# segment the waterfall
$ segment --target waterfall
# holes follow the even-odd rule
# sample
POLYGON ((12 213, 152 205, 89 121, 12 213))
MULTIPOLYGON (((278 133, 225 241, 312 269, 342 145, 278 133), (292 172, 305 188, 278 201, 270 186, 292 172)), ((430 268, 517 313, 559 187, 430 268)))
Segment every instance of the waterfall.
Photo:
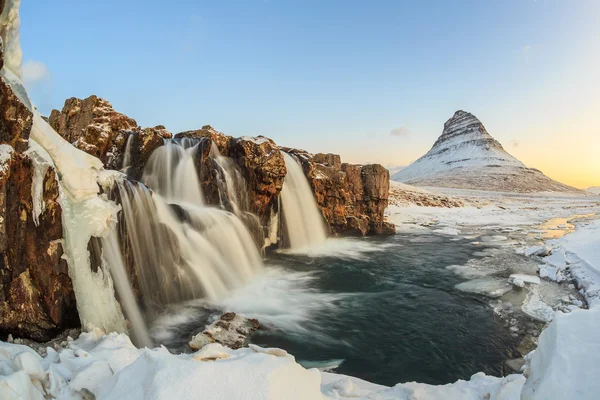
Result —
POLYGON ((148 330, 141 312, 139 308, 132 288, 128 278, 126 268, 122 256, 118 240, 118 233, 115 226, 110 231, 108 236, 102 239, 102 254, 103 266, 105 270, 110 270, 119 297, 120 303, 126 314, 131 324, 134 342, 139 346, 153 347, 148 330))
POLYGON ((242 220, 251 233, 257 244, 262 246, 264 241, 264 231, 258 216, 250 211, 250 202, 248 194, 248 187, 239 167, 234 162, 230 157, 226 157, 221 155, 216 145, 212 143, 210 154, 213 169, 216 174, 220 206, 224 209, 233 212, 236 216, 242 220))
POLYGON ((281 193, 281 199, 284 221, 286 227, 288 240, 292 249, 297 250, 304 250, 322 243, 326 240, 326 233, 322 216, 319 210, 312 191, 300 165, 295 158, 285 152, 281 152, 285 161, 287 172, 281 193))
POLYGON ((173 140, 166 140, 164 145, 155 150, 150 157, 143 173, 142 180, 146 185, 162 196, 168 201, 181 201, 199 205, 204 205, 204 198, 195 167, 195 162, 198 145, 186 146, 190 141, 184 141, 183 145, 173 140))
POLYGON ((168 304, 203 297, 214 300, 224 295, 233 288, 243 285, 262 267, 262 261, 257 249, 246 227, 234 213, 206 206, 195 165, 199 141, 169 140, 152 154, 144 170, 141 184, 123 180, 117 183, 117 189, 121 202, 125 229, 144 303, 149 312, 168 304))

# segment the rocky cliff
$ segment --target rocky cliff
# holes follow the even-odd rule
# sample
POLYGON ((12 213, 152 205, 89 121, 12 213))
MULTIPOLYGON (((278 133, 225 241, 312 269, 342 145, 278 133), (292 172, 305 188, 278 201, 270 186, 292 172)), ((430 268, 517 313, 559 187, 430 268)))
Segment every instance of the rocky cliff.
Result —
POLYGON ((508 153, 497 140, 490 135, 480 120, 470 113, 459 110, 444 124, 443 132, 429 152, 408 167, 393 175, 393 180, 413 185, 513 192, 540 192, 545 191, 568 192, 579 192, 578 190, 551 179, 538 170, 526 167, 523 163, 508 153))
MULTIPOLYGON (((361 166, 342 163, 339 156, 331 154, 311 154, 304 151, 280 147, 271 139, 264 137, 243 137, 235 138, 220 132, 207 125, 197 130, 182 132, 173 136, 177 139, 194 139, 202 142, 196 160, 196 165, 207 203, 220 206, 232 212, 241 207, 241 213, 250 213, 257 216, 258 220, 241 216, 260 246, 264 245, 272 219, 279 211, 278 200, 286 173, 286 168, 280 149, 285 150, 298 157, 312 188, 324 218, 333 234, 365 235, 370 234, 389 234, 394 232, 393 226, 385 222, 383 214, 388 203, 389 187, 389 171, 377 164, 361 166), (220 189, 223 179, 223 162, 218 156, 229 157, 243 180, 237 199, 229 199, 226 192, 220 189)), ((130 179, 140 179, 143 167, 151 153, 172 135, 163 126, 141 130, 135 121, 113 110, 109 103, 92 95, 85 100, 67 99, 62 111, 54 110, 50 117, 50 123, 60 134, 79 148, 100 158, 108 169, 121 169, 127 153, 130 179)))
POLYGON ((50 125, 64 138, 78 148, 100 159, 107 169, 119 170, 123 168, 126 149, 131 155, 130 162, 131 175, 135 178, 139 179, 144 166, 152 152, 163 144, 163 139, 172 137, 171 133, 166 130, 164 126, 158 126, 151 128, 140 128, 135 120, 115 111, 110 103, 96 96, 91 96, 85 99, 71 98, 66 100, 62 110, 53 110, 50 115, 49 120, 50 125))
POLYGON ((283 150, 294 156, 302 165, 305 173, 314 192, 317 203, 332 233, 337 234, 365 235, 372 234, 393 234, 395 230, 393 225, 385 221, 384 212, 388 205, 389 191, 389 171, 379 164, 357 165, 342 163, 339 155, 331 154, 312 154, 302 150, 283 148, 283 150))
POLYGON ((44 165, 29 152, 29 137, 32 127, 32 113, 6 82, 4 74, 0 75, 0 333, 10 333, 38 340, 46 340, 59 331, 78 324, 78 316, 72 287, 63 255, 61 209, 59 202, 59 189, 55 171, 52 166, 44 165))

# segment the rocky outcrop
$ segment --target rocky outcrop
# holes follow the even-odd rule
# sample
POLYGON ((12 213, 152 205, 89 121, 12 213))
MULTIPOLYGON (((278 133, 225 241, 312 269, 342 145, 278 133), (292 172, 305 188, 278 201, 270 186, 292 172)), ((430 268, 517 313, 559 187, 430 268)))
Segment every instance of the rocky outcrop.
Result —
POLYGON ((282 149, 295 157, 301 164, 313 190, 319 207, 333 234, 348 234, 359 235, 382 234, 394 234, 395 230, 393 225, 385 221, 384 212, 388 204, 389 190, 389 171, 379 164, 357 165, 342 163, 339 155, 331 154, 311 154, 306 151, 288 148, 282 149))
POLYGON ((234 349, 238 349, 245 346, 251 333, 259 329, 260 325, 258 320, 245 318, 232 312, 227 312, 221 316, 218 320, 205 327, 203 331, 192 337, 188 344, 193 351, 199 350, 208 344, 213 343, 218 343, 224 346, 234 349))
POLYGON ((75 299, 66 261, 63 259, 61 209, 58 203, 59 190, 55 172, 52 168, 48 169, 43 177, 36 178, 32 161, 27 155, 19 154, 15 152, 5 166, 0 177, 0 214, 4 217, 1 224, 0 251, 2 258, 0 268, 0 330, 37 340, 48 340, 63 328, 77 326, 78 320, 75 299), (32 195, 32 185, 35 179, 42 179, 43 208, 36 218, 32 195))
POLYGON ((523 193, 552 191, 557 192, 582 192, 549 178, 539 170, 527 167, 520 161, 508 153, 497 140, 490 135, 480 120, 470 113, 459 110, 444 125, 443 132, 429 152, 409 166, 394 174, 393 179, 410 185, 515 192, 523 193))
POLYGON ((29 136, 33 123, 33 114, 22 102, 11 88, 4 78, 0 78, 0 143, 8 144, 18 152, 22 152, 27 149, 29 136))
POLYGON ((79 323, 73 291, 62 249, 62 212, 59 202, 59 188, 55 170, 50 166, 38 165, 39 161, 27 152, 33 121, 33 114, 25 103, 28 99, 21 99, 2 75, 0 79, 0 333, 10 333, 26 338, 38 340, 47 340, 62 329, 75 326, 79 323))
MULTIPOLYGON (((174 138, 197 140, 200 146, 196 156, 196 167, 207 203, 219 206, 236 213, 244 222, 261 248, 265 242, 265 237, 272 236, 273 216, 279 213, 279 197, 287 171, 280 147, 272 140, 263 136, 234 138, 205 125, 201 129, 177 133, 174 138), (236 198, 231 198, 231 191, 223 187, 224 173, 234 178, 238 187, 236 198), (225 162, 220 156, 229 158, 225 162)), ((361 166, 342 163, 339 156, 331 154, 310 154, 301 150, 286 149, 299 157, 323 215, 333 234, 389 234, 394 232, 393 226, 385 221, 383 214, 388 203, 389 189, 389 171, 377 164, 361 166)), ((100 158, 108 169, 121 169, 123 164, 127 164, 129 178, 140 179, 146 162, 154 150, 163 144, 163 139, 172 136, 163 126, 141 129, 134 120, 114 111, 107 101, 92 96, 85 100, 69 99, 61 112, 54 110, 49 119, 51 124, 61 135, 81 149, 100 158)))
MULTIPOLYGON (((198 155, 197 168, 203 186, 203 190, 209 204, 225 204, 229 202, 223 200, 223 190, 219 195, 219 180, 223 178, 219 173, 220 168, 215 165, 214 150, 211 154, 210 141, 214 143, 220 155, 228 157, 232 160, 243 178, 248 205, 242 205, 243 210, 257 215, 262 226, 267 226, 273 208, 277 207, 277 200, 281 190, 286 173, 285 163, 279 149, 273 140, 261 136, 257 137, 246 137, 234 138, 219 132, 208 125, 199 130, 183 132, 175 135, 176 138, 187 138, 206 139, 208 144, 202 145, 198 155)), ((234 211, 227 207, 230 211, 234 211)))
POLYGON ((62 111, 54 110, 50 114, 49 123, 61 136, 78 148, 100 159, 107 169, 120 170, 123 166, 126 151, 130 151, 133 156, 129 158, 135 163, 131 167, 134 174, 140 175, 149 156, 155 149, 163 144, 163 139, 173 136, 163 126, 141 129, 135 120, 115 111, 109 102, 93 95, 85 99, 71 98, 66 100, 62 111))

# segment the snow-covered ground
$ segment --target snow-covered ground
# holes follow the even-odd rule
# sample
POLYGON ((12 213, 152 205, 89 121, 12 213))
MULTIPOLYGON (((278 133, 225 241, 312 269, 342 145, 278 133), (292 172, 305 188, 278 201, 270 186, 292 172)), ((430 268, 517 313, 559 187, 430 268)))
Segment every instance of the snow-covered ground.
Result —
MULTIPOLYGON (((466 238, 522 252, 539 259, 546 278, 574 279, 590 306, 589 310, 572 307, 569 313, 556 313, 551 324, 540 334, 538 348, 527 356, 523 374, 515 374, 505 377, 492 377, 479 373, 467 380, 441 386, 413 383, 402 383, 390 388, 363 381, 359 379, 305 368, 296 363, 294 357, 281 350, 256 347, 232 350, 213 343, 192 354, 171 354, 164 348, 136 349, 126 335, 113 333, 108 335, 96 330, 46 350, 44 358, 29 347, 0 341, 0 399, 190 399, 194 398, 221 399, 408 399, 416 400, 521 399, 596 399, 600 389, 600 316, 600 221, 589 215, 600 212, 600 202, 571 197, 546 195, 534 196, 514 196, 503 194, 469 192, 460 194, 460 199, 469 205, 463 208, 390 206, 389 219, 399 224, 399 231, 416 229, 466 238), (588 214, 586 218, 568 219, 575 214, 588 214), (542 223, 550 218, 560 218, 549 224, 542 223)), ((503 283, 509 286, 534 285, 539 300, 544 284, 553 284, 544 279, 539 283, 529 266, 526 273, 512 275, 503 283)), ((457 273, 479 278, 487 276, 486 265, 454 266, 457 273)), ((487 248, 482 256, 505 257, 506 253, 487 248)), ((459 192, 444 194, 455 199, 459 192)))

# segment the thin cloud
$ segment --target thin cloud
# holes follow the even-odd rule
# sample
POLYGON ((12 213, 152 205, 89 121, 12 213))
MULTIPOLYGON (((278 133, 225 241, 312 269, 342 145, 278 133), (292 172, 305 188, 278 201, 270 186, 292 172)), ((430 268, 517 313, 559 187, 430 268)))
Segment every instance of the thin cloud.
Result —
POLYGON ((390 130, 390 134, 392 136, 399 137, 403 137, 408 135, 411 132, 405 127, 401 127, 390 130))
POLYGON ((44 63, 38 61, 28 60, 23 65, 22 71, 23 73, 23 78, 26 84, 27 85, 32 86, 48 81, 50 78, 50 71, 44 63))

